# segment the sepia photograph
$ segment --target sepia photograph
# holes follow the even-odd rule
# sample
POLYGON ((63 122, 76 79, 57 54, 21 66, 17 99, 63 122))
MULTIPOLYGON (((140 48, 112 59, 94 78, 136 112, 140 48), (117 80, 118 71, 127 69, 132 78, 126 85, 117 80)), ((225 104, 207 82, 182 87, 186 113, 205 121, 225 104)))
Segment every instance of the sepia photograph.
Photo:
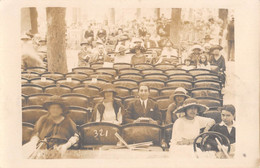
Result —
MULTIPOLYGON (((233 162, 240 160, 242 165, 248 164, 247 159, 251 159, 250 165, 257 165, 259 146, 255 146, 255 151, 251 151, 253 144, 258 144, 259 92, 259 58, 249 52, 242 58, 244 53, 241 49, 243 45, 248 46, 241 30, 241 9, 235 6, 206 5, 194 7, 191 3, 185 6, 174 5, 165 1, 163 6, 153 1, 149 6, 141 5, 143 1, 136 1, 134 6, 120 3, 105 5, 89 5, 85 2, 75 5, 67 3, 57 5, 47 4, 28 3, 16 6, 16 36, 13 40, 18 47, 16 61, 16 86, 21 89, 13 90, 16 100, 17 112, 9 115, 19 115, 14 126, 21 130, 20 135, 10 135, 16 139, 20 159, 27 163, 36 162, 64 161, 63 165, 67 167, 66 163, 75 159, 81 163, 105 161, 100 163, 102 167, 124 161, 124 167, 148 167, 141 162, 164 162, 165 167, 188 167, 189 160, 197 162, 212 160, 205 163, 218 167, 215 163, 228 163, 224 167, 231 167, 233 162), (173 159, 183 163, 173 163, 173 159), (252 132, 258 132, 253 137, 252 132)), ((253 37, 252 30, 247 37, 253 37)), ((254 27, 259 30, 259 25, 254 27)), ((198 167, 194 164, 190 167, 198 167)))

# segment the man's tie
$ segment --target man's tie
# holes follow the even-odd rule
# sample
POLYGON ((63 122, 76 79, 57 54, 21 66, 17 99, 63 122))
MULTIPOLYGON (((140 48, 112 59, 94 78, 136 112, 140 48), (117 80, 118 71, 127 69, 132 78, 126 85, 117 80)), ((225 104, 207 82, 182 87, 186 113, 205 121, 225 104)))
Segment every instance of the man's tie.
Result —
POLYGON ((145 104, 143 100, 142 102, 142 106, 144 114, 146 112, 145 109, 145 104))

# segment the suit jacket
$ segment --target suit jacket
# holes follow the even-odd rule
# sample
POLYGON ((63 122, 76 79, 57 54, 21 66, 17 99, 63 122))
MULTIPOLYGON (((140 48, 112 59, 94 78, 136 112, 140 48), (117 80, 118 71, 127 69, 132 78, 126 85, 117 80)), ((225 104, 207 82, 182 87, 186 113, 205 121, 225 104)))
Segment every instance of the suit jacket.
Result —
POLYGON ((229 139, 230 143, 231 144, 235 143, 236 139, 235 141, 236 137, 235 139, 235 127, 232 127, 231 131, 229 134, 227 127, 225 125, 217 124, 215 125, 209 130, 212 131, 218 132, 224 135, 229 139))
POLYGON ((130 103, 127 109, 126 113, 123 118, 126 123, 132 123, 137 119, 140 117, 146 117, 151 118, 156 121, 160 126, 161 122, 161 114, 157 103, 150 99, 148 99, 147 104, 145 111, 144 111, 142 106, 141 103, 140 99, 138 99, 131 102, 130 103))

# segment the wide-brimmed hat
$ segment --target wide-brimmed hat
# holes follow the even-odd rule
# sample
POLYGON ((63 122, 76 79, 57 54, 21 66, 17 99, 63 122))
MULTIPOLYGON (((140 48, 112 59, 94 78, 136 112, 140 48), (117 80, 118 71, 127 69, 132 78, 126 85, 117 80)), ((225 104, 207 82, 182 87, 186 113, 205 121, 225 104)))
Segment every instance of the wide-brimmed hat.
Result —
POLYGON ((112 93, 117 94, 115 87, 111 84, 108 84, 104 85, 104 87, 100 94, 103 95, 104 95, 105 92, 114 92, 112 93))
POLYGON ((185 90, 183 87, 177 87, 179 88, 175 89, 174 93, 170 96, 171 97, 169 98, 174 100, 176 96, 184 96, 185 98, 189 98, 189 96, 187 94, 186 88, 185 90))
POLYGON ((68 112, 68 106, 67 102, 64 101, 60 96, 56 95, 52 96, 44 102, 43 107, 44 108, 47 110, 48 110, 49 106, 55 104, 57 104, 61 106, 63 110, 63 114, 67 114, 68 112))
POLYGON ((191 49, 192 51, 196 49, 199 49, 200 51, 204 49, 199 45, 197 44, 195 45, 193 45, 191 49))
POLYGON ((215 45, 210 48, 210 52, 214 51, 215 49, 222 50, 223 48, 223 47, 219 45, 215 45))
POLYGON ((184 101, 183 105, 176 109, 173 113, 176 113, 185 112, 188 107, 195 106, 198 108, 198 113, 202 113, 208 110, 209 108, 207 106, 200 104, 199 103, 196 99, 192 98, 188 98, 184 101))
POLYGON ((125 46, 121 45, 120 45, 117 50, 116 52, 119 53, 127 50, 125 46))
POLYGON ((91 43, 92 45, 91 40, 87 39, 84 39, 80 44, 81 46, 86 44, 87 45, 91 45, 91 43))
POLYGON ((31 40, 31 39, 28 35, 24 34, 22 34, 20 39, 23 40, 31 40))

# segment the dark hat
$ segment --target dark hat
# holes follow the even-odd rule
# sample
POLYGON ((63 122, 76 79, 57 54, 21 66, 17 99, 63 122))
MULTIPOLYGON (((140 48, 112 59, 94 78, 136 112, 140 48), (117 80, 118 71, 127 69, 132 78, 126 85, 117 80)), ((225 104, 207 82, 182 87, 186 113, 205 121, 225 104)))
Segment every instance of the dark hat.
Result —
POLYGON ((222 107, 217 108, 220 110, 224 110, 228 111, 233 115, 235 115, 235 111, 236 111, 234 106, 230 104, 226 105, 225 105, 222 107))
POLYGON ((87 39, 84 39, 80 44, 81 46, 86 44, 87 45, 91 45, 91 40, 87 39))
POLYGON ((185 98, 189 98, 188 94, 187 96, 187 91, 182 87, 177 87, 179 88, 175 89, 174 93, 170 96, 171 97, 169 98, 174 100, 176 96, 184 96, 185 98))
POLYGON ((219 45, 214 45, 216 46, 212 46, 210 49, 210 52, 214 51, 215 49, 222 50, 223 48, 223 47, 219 45))
POLYGON ((176 109, 173 113, 185 112, 188 107, 194 106, 198 107, 198 113, 202 113, 208 110, 209 108, 206 106, 198 103, 198 100, 193 98, 188 98, 184 101, 183 105, 176 109))
POLYGON ((59 96, 55 95, 53 96, 52 96, 44 102, 43 107, 44 108, 47 110, 48 110, 49 106, 53 104, 57 104, 61 106, 63 110, 63 114, 67 114, 68 112, 68 104, 59 96))
POLYGON ((113 92, 115 95, 117 93, 115 87, 111 84, 108 84, 104 85, 104 87, 101 93, 101 95, 104 95, 105 92, 113 92))

